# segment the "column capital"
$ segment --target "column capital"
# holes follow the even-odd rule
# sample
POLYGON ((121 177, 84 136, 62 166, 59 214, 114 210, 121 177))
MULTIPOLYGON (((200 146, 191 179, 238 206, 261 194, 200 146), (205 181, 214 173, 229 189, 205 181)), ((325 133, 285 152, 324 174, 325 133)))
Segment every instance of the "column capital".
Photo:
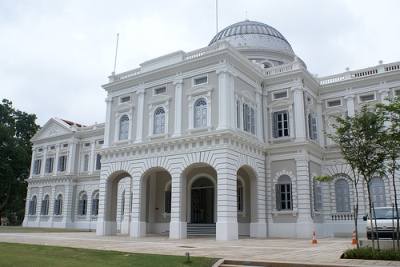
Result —
POLYGON ((350 100, 354 99, 355 95, 347 95, 345 96, 344 97, 345 100, 350 100))

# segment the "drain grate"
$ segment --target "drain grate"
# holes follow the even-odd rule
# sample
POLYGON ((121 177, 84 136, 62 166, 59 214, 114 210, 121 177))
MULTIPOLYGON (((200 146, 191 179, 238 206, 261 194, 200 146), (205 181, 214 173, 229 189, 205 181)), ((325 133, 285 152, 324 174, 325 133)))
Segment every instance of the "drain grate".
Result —
POLYGON ((196 247, 188 246, 179 246, 177 247, 186 248, 194 248, 196 247))

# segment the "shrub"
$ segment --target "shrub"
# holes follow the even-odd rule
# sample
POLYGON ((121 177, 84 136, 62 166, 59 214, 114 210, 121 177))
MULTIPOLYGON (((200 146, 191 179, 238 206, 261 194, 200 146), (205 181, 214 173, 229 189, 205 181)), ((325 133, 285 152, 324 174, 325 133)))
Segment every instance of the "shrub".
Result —
POLYGON ((375 249, 374 253, 371 247, 361 247, 357 248, 345 250, 343 254, 345 259, 354 259, 375 260, 383 260, 396 261, 400 261, 400 251, 398 250, 389 249, 385 250, 379 250, 375 249))

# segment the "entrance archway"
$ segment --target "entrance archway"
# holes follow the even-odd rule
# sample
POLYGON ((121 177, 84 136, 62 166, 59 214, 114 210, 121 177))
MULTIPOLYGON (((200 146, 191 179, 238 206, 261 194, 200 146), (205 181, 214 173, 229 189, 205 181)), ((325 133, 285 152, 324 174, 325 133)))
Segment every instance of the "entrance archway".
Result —
POLYGON ((200 177, 194 181, 191 187, 191 223, 203 223, 210 224, 214 223, 214 186, 213 182, 209 179, 205 177, 200 177))

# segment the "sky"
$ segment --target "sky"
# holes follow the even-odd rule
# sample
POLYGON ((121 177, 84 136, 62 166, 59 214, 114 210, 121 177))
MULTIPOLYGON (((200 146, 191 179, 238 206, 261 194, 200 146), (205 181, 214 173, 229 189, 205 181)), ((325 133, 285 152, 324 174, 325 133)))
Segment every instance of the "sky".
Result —
POLYGON ((117 35, 119 33, 116 74, 137 68, 145 61, 180 50, 190 52, 207 46, 217 31, 237 22, 247 19, 266 23, 281 32, 291 45, 296 54, 305 62, 309 71, 321 77, 344 72, 348 66, 351 70, 360 69, 378 65, 380 60, 387 63, 400 61, 400 22, 399 18, 400 0, 218 0, 218 25, 216 21, 216 0, 115 0, 111 1, 91 0, 0 0, 0 98, 12 101, 15 108, 37 116, 36 123, 42 126, 54 116, 86 125, 105 122, 106 93, 101 86, 108 82, 108 77, 114 69, 117 35))

